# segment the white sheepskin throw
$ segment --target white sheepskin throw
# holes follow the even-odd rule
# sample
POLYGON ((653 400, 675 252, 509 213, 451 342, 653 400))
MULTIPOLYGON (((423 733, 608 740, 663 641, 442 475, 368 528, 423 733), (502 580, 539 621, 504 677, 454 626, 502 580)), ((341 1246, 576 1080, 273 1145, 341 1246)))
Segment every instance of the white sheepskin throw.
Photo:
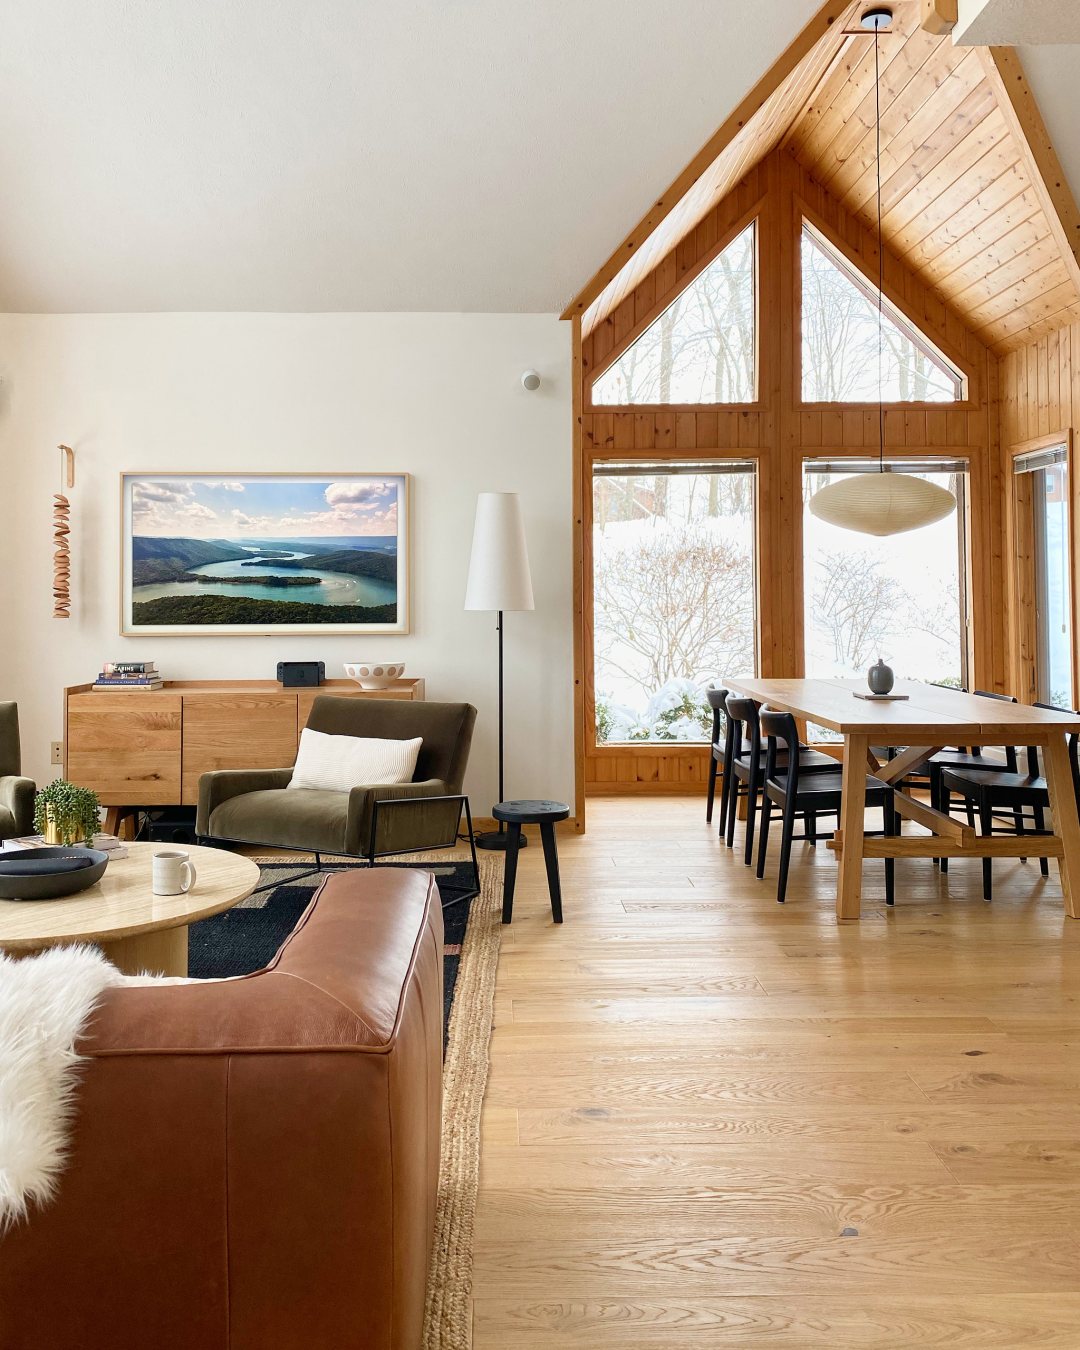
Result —
POLYGON ((97 949, 85 945, 50 948, 37 955, 16 960, 0 953, 0 1231, 26 1215, 31 1204, 43 1204, 53 1196, 64 1163, 74 1109, 80 1059, 73 1045, 104 990, 125 980, 97 949))

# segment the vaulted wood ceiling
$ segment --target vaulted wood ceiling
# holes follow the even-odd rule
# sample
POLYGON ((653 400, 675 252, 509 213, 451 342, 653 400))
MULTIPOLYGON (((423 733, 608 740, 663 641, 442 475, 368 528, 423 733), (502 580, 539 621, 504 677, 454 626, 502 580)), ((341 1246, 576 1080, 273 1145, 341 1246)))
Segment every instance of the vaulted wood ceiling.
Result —
MULTIPOLYGON (((1080 316, 1080 267, 1076 254, 1074 206, 1015 57, 1003 49, 963 48, 921 29, 919 0, 898 0, 892 29, 880 38, 882 137, 882 227, 886 248, 919 273, 975 334, 996 351, 1009 350, 1080 316)), ((707 210, 757 161, 781 145, 850 212, 872 226, 876 222, 874 38, 856 31, 864 4, 838 6, 802 52, 793 44, 788 71, 773 69, 775 86, 693 177, 611 276, 584 298, 583 327, 587 333, 701 220, 707 210)))

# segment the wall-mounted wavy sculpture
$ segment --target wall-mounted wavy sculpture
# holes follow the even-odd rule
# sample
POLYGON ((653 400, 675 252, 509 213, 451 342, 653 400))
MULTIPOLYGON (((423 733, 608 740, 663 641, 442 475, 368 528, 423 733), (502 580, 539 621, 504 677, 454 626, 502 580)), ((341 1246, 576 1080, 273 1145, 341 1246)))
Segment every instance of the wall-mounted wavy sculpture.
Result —
MULTIPOLYGON (((70 532, 70 501, 63 490, 54 494, 53 515, 54 557, 53 592, 53 618, 70 618, 71 597, 70 592, 70 546, 68 540, 70 532)), ((74 451, 66 445, 59 445, 62 455, 61 488, 71 489, 74 484, 74 451)))

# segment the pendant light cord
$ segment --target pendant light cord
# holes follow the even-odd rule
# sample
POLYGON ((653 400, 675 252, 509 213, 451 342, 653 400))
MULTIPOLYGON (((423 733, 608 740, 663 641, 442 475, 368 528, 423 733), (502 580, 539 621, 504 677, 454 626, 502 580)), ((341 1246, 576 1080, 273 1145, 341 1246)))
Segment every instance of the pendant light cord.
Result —
POLYGON ((878 276, 878 373, 879 433, 879 472, 884 473, 885 425, 882 366, 883 360, 883 258, 882 233, 881 148, 880 62, 879 47, 880 27, 875 24, 874 37, 875 78, 876 178, 878 276))

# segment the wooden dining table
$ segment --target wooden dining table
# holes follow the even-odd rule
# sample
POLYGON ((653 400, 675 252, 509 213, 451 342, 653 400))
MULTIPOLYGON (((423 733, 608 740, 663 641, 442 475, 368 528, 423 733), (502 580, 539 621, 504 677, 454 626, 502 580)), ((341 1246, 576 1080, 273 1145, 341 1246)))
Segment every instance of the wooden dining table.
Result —
POLYGON ((1028 857, 1037 849, 1030 836, 980 836, 967 824, 933 808, 901 785, 905 776, 942 748, 961 746, 1040 746, 1053 824, 1052 833, 1039 838, 1036 855, 1057 858, 1066 915, 1080 919, 1080 826, 1067 742, 1068 733, 1080 731, 1080 716, 1004 701, 914 681, 898 681, 892 693, 907 697, 886 702, 856 697, 867 689, 863 680, 746 678, 727 679, 725 687, 758 703, 833 730, 843 737, 842 805, 832 846, 838 859, 836 914, 838 922, 859 919, 863 858, 1028 857), (893 786, 897 813, 930 833, 868 838, 865 829, 865 778, 868 773, 893 786), (873 747, 902 747, 893 759, 878 760, 873 747))

